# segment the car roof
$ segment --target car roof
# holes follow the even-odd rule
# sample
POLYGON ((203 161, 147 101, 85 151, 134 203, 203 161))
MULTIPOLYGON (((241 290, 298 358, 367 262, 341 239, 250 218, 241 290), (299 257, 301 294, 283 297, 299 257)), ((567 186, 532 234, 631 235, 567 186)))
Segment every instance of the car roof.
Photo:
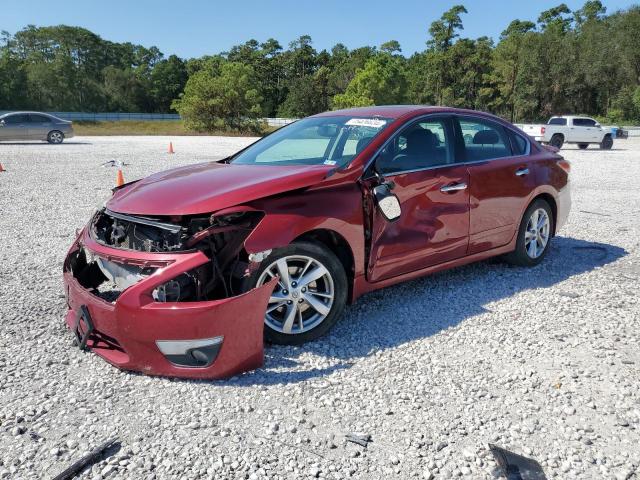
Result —
POLYGON ((412 117, 424 114, 433 113, 455 113, 469 115, 482 116, 505 123, 505 120, 488 113, 473 110, 439 106, 415 105, 387 105, 381 106, 360 107, 345 109, 323 112, 312 117, 335 116, 372 117, 378 117, 389 118, 395 120, 404 117, 412 117))
POLYGON ((55 118, 59 118, 49 113, 34 111, 12 111, 10 112, 5 112, 2 116, 8 115, 21 114, 33 114, 42 115, 55 118))
POLYGON ((14 115, 21 115, 27 114, 40 115, 45 116, 54 120, 62 122, 70 122, 57 116, 50 113, 34 111, 10 111, 12 112, 7 112, 0 114, 0 118, 3 118, 14 115))

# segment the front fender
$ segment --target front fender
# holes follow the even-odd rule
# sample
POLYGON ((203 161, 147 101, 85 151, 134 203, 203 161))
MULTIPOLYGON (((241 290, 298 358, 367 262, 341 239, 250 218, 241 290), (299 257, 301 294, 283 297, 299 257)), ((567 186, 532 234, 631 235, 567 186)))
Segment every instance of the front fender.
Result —
POLYGON ((252 207, 264 211, 265 215, 245 241, 245 250, 249 253, 256 253, 289 245, 297 238, 306 233, 320 229, 334 231, 347 241, 354 259, 355 276, 363 274, 365 260, 362 197, 362 192, 357 184, 352 183, 313 190, 308 190, 284 196, 265 199, 251 203, 252 207))

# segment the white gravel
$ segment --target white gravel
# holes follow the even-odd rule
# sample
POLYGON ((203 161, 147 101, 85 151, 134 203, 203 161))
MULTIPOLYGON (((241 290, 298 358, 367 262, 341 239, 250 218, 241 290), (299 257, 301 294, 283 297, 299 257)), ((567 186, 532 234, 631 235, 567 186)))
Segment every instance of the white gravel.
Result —
POLYGON ((616 142, 613 151, 563 149, 572 166, 574 204, 569 223, 554 240, 552 250, 541 266, 527 270, 493 262, 476 264, 367 295, 347 309, 343 319, 327 338, 298 348, 270 347, 264 368, 226 381, 198 382, 154 378, 118 371, 96 356, 71 347, 71 335, 63 325, 65 306, 61 284, 61 263, 76 230, 108 195, 117 171, 99 166, 110 159, 124 160, 126 181, 170 167, 223 156, 247 144, 251 139, 204 137, 78 137, 57 147, 39 143, 0 144, 0 161, 8 171, 0 174, 0 478, 51 478, 94 446, 115 435, 123 442, 120 451, 86 471, 81 478, 234 478, 245 479, 278 478, 494 478, 497 468, 486 448, 489 442, 539 460, 550 478, 640 478, 640 308, 638 298, 640 262, 640 138, 616 142), (372 441, 366 449, 343 439, 346 433, 371 434, 372 441), (165 153, 171 139, 177 154, 165 153))

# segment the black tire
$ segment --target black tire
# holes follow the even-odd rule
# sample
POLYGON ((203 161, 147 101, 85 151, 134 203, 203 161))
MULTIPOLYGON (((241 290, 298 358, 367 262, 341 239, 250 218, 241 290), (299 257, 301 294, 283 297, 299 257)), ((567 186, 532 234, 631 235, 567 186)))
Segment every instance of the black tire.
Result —
POLYGON ((47 136, 47 139, 48 143, 53 144, 60 144, 62 143, 64 139, 64 135, 61 131, 56 130, 50 131, 47 136))
MULTIPOLYGON (((328 314, 316 325, 309 330, 296 333, 286 333, 275 329, 269 326, 266 311, 265 316, 264 336, 266 341, 270 343, 285 345, 298 345, 318 338, 327 333, 340 317, 346 304, 348 288, 346 273, 340 261, 330 250, 319 244, 308 242, 298 242, 273 251, 261 264, 258 270, 245 280, 243 284, 243 292, 256 287, 264 271, 270 269, 277 260, 291 257, 302 256, 311 258, 326 268, 333 284, 333 302, 328 314)), ((289 307, 284 305, 275 311, 276 316, 281 309, 285 313, 289 307)), ((275 288, 281 294, 283 290, 279 285, 275 288)), ((302 302, 305 308, 311 308, 302 302)))
POLYGON ((605 150, 609 150, 612 148, 613 144, 613 139, 610 135, 606 135, 600 144, 600 149, 605 150))
POLYGON ((539 264, 543 260, 547 253, 551 242, 555 225, 555 220, 550 206, 544 199, 537 199, 529 205, 522 218, 517 235, 518 235, 515 250, 505 256, 505 260, 512 264, 520 266, 532 267, 539 264), (527 252, 526 243, 526 234, 527 226, 532 214, 539 209, 545 210, 549 220, 549 229, 547 242, 541 254, 534 258, 527 252))
POLYGON ((579 144, 578 145, 579 149, 584 150, 588 148, 589 144, 585 143, 581 143, 579 144))
POLYGON ((561 149, 564 143, 564 138, 562 134, 554 134, 549 142, 551 146, 553 146, 559 149, 561 149))

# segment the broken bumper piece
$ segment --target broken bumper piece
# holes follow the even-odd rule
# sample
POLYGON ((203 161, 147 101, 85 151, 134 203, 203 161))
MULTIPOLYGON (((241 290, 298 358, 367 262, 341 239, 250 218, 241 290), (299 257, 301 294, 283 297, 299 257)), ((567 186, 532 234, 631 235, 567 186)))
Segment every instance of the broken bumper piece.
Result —
POLYGON ((70 251, 65 267, 64 280, 68 309, 65 322, 75 334, 81 346, 97 354, 118 368, 150 374, 175 377, 211 379, 225 378, 260 367, 263 362, 263 331, 264 313, 276 280, 240 295, 215 300, 184 302, 157 302, 152 295, 154 289, 181 274, 210 260, 201 252, 197 251, 174 254, 160 254, 119 250, 98 244, 85 234, 79 240, 70 251), (139 265, 145 272, 136 283, 119 292, 113 301, 103 297, 83 279, 78 279, 69 265, 69 259, 81 251, 121 265, 139 265))

